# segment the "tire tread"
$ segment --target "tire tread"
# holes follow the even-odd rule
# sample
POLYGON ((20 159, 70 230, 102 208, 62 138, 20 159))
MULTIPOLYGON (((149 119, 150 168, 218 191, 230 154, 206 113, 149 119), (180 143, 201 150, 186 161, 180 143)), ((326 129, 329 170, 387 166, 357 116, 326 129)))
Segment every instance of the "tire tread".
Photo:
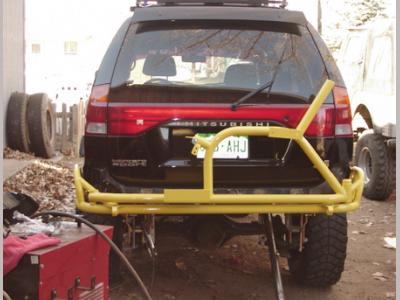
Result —
POLYGON ((358 166, 359 159, 361 150, 365 147, 369 148, 373 166, 372 165, 373 172, 369 182, 364 187, 363 195, 368 198, 374 200, 382 201, 388 198, 394 188, 395 176, 395 166, 392 166, 390 158, 390 151, 387 147, 383 136, 375 133, 371 130, 363 132, 356 145, 355 156, 355 161, 358 166))
POLYGON ((332 216, 318 215, 310 217, 306 229, 307 241, 302 252, 298 253, 294 260, 298 261, 294 263, 289 260, 290 270, 298 281, 303 284, 311 286, 323 287, 332 285, 338 282, 344 269, 344 265, 346 257, 347 245, 347 221, 346 214, 336 214, 332 216))

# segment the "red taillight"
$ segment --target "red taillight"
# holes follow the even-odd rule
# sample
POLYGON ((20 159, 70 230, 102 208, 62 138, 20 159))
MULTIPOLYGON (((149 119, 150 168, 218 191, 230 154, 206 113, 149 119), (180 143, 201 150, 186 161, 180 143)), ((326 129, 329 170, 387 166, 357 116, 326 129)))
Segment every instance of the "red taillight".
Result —
POLYGON ((164 112, 156 108, 151 109, 147 108, 114 107, 110 107, 109 116, 108 131, 110 135, 136 135, 142 133, 151 128, 156 126, 161 123, 170 119, 173 117, 166 112, 164 112))
MULTIPOLYGON (((203 107, 195 106, 191 107, 167 106, 157 106, 153 107, 145 106, 122 106, 111 103, 108 108, 108 135, 136 135, 144 132, 163 123, 174 120, 181 120, 184 127, 185 120, 217 120, 230 122, 229 126, 244 126, 247 120, 257 124, 257 121, 263 121, 267 120, 277 122, 289 128, 295 128, 298 124, 308 107, 308 105, 268 105, 248 107, 241 107, 238 111, 232 112, 228 104, 226 107, 203 107), (236 124, 229 120, 243 120, 242 124, 236 124)), ((309 127, 306 132, 306 136, 334 136, 334 117, 335 107, 331 104, 325 104, 321 108, 309 127)))
POLYGON ((334 87, 333 92, 335 107, 335 136, 344 136, 351 137, 353 136, 352 123, 352 116, 350 102, 348 94, 346 88, 340 87, 334 87))
MULTIPOLYGON (((323 105, 318 112, 309 126, 305 133, 306 136, 315 137, 326 137, 333 136, 334 128, 334 108, 330 105, 323 105)), ((293 126, 296 127, 298 123, 293 126)))
POLYGON ((109 85, 104 85, 94 86, 90 95, 87 108, 86 115, 86 134, 93 135, 105 135, 107 132, 107 106, 109 89, 109 85))

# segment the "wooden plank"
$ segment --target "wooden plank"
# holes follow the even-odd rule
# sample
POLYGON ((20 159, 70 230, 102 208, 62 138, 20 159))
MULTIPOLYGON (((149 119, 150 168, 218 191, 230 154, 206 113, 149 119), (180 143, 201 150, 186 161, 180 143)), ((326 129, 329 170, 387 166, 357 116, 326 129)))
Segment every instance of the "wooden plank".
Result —
POLYGON ((79 125, 78 105, 74 104, 71 108, 72 117, 71 120, 72 137, 71 135, 72 140, 73 154, 76 156, 80 155, 79 154, 79 143, 78 141, 79 125))
POLYGON ((77 155, 78 157, 79 155, 79 151, 81 146, 82 138, 84 134, 85 126, 85 102, 81 100, 79 103, 78 110, 79 122, 78 135, 77 155))
POLYGON ((61 125, 61 152, 63 152, 64 153, 66 151, 68 138, 67 133, 67 108, 65 103, 63 103, 62 106, 62 111, 61 116, 62 120, 61 125))

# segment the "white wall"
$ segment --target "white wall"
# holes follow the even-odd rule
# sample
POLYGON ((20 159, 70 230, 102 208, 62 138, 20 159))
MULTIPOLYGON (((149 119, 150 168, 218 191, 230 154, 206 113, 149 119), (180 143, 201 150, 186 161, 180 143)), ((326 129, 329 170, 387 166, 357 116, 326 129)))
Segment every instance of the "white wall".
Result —
POLYGON ((3 142, 5 145, 5 115, 9 98, 12 92, 17 91, 24 92, 24 0, 4 0, 0 2, 2 7, 1 14, 2 18, 1 29, 1 53, 0 58, 1 72, 0 94, 3 111, 3 142))
POLYGON ((26 16, 25 33, 26 43, 26 87, 27 93, 46 92, 55 100, 55 95, 59 93, 62 86, 76 86, 81 89, 93 81, 94 74, 97 69, 109 43, 119 27, 126 18, 132 15, 129 7, 135 2, 131 0, 120 0, 116 1, 106 0, 26 0, 26 16), (78 51, 76 55, 64 54, 64 41, 76 41, 78 45, 78 51), (38 43, 41 47, 40 53, 32 53, 32 43, 38 43))

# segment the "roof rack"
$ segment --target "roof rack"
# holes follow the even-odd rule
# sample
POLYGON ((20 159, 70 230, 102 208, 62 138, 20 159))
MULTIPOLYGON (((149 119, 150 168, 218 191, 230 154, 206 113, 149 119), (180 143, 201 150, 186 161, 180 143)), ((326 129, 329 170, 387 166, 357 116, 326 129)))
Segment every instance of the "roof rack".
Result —
POLYGON ((288 5, 287 0, 159 0, 155 1, 147 0, 136 0, 136 7, 131 7, 131 10, 133 10, 137 7, 158 6, 185 6, 189 5, 196 6, 231 6, 254 7, 269 7, 284 8, 288 5))

